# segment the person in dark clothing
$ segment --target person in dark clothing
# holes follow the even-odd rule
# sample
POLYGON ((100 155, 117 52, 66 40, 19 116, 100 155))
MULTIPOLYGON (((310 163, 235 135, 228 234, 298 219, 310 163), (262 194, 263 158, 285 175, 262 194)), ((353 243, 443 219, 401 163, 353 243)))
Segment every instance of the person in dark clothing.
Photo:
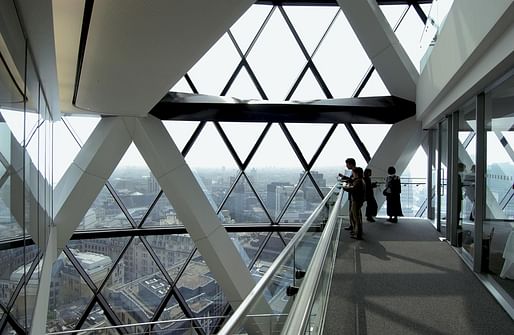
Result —
POLYGON ((351 201, 350 206, 350 220, 353 229, 351 235, 352 238, 360 240, 362 239, 363 230, 362 227, 362 218, 361 209, 365 200, 366 194, 365 188, 365 184, 363 178, 363 170, 359 167, 354 167, 352 175, 352 182, 346 186, 342 188, 349 193, 351 201))
MULTIPOLYGON (((345 160, 346 168, 346 169, 351 171, 352 175, 348 176, 345 175, 341 173, 338 174, 338 180, 343 181, 349 184, 353 183, 352 182, 353 175, 353 170, 356 166, 356 162, 354 158, 348 158, 345 160)), ((350 225, 343 229, 353 231, 354 229, 351 218, 351 199, 349 199, 349 209, 350 225)))
POLYGON ((398 221, 398 216, 403 216, 401 205, 400 195, 401 191, 401 184, 400 177, 396 175, 396 170, 392 165, 388 169, 388 174, 389 174, 386 178, 386 187, 383 193, 386 197, 387 207, 387 214, 389 217, 387 221, 395 223, 398 221))
POLYGON ((364 178, 366 194, 366 208, 365 215, 368 222, 376 222, 373 218, 377 215, 378 207, 377 201, 374 196, 373 188, 377 188, 377 183, 371 181, 372 170, 367 167, 364 171, 364 178))

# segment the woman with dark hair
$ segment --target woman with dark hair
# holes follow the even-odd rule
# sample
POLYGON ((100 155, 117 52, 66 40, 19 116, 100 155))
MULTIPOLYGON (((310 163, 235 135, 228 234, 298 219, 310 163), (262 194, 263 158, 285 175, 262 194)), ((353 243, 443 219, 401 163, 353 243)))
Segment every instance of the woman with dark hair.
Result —
POLYGON ((352 172, 352 179, 350 183, 342 188, 349 193, 350 199, 350 220, 352 229, 351 233, 351 237, 355 239, 361 240, 363 232, 362 229, 362 218, 361 209, 365 200, 365 184, 363 178, 363 169, 359 167, 355 167, 352 172))
POLYGON ((386 187, 383 193, 386 197, 387 207, 387 214, 389 217, 387 221, 395 223, 398 221, 398 216, 403 216, 401 205, 400 197, 401 189, 401 184, 400 177, 396 175, 396 170, 392 165, 388 169, 388 175, 385 182, 386 187))

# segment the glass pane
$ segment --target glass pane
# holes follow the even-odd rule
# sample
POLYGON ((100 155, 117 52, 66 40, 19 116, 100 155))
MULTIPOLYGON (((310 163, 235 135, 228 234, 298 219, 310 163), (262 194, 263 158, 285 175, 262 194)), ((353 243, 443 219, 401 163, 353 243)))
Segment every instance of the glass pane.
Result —
MULTIPOLYGON (((137 323, 149 321, 161 301, 166 295, 170 288, 169 284, 153 259, 139 237, 135 237, 110 276, 107 283, 102 290, 102 293, 122 323, 137 323), (118 278, 110 278, 116 276, 118 278)), ((137 327, 138 332, 143 328, 137 327)))
POLYGON ((272 9, 272 7, 267 5, 252 5, 238 20, 230 29, 230 30, 234 36, 237 43, 244 54, 247 50, 258 31, 264 22, 265 19, 272 9))
POLYGON ((175 225, 181 225, 183 224, 178 218, 175 210, 169 200, 163 192, 160 197, 148 215, 143 225, 143 228, 175 225))
POLYGON ((251 161, 246 171, 250 181, 270 212, 271 213, 280 212, 276 205, 276 198, 267 196, 275 194, 276 187, 290 187, 297 183, 304 170, 303 169, 300 162, 279 126, 277 124, 273 124, 267 134, 251 161))
MULTIPOLYGON (((104 327, 108 327, 112 326, 112 325, 105 315, 105 313, 98 303, 96 303, 87 317, 80 329, 87 329, 104 327)), ((115 330, 110 329, 106 330, 93 331, 85 332, 81 332, 81 334, 88 334, 95 335, 100 333, 108 335, 116 335, 119 333, 115 330)))
POLYGON ((264 98, 259 92, 256 85, 250 76, 248 71, 246 67, 243 67, 239 72, 225 95, 225 96, 229 97, 233 97, 238 99, 249 100, 261 100, 264 98))
POLYGON ((193 172, 205 194, 209 200, 214 209, 217 210, 234 180, 234 178, 239 170, 236 163, 215 127, 213 123, 208 122, 186 156, 186 161, 193 172))
POLYGON ((373 157, 376 152, 392 126, 393 125, 387 124, 352 124, 359 137, 361 141, 362 141, 371 157, 373 157))
POLYGON ((383 5, 379 6, 391 27, 392 29, 396 25, 402 14, 408 7, 408 5, 383 5))
POLYGON ((311 55, 319 43, 323 35, 326 31, 330 23, 339 9, 338 7, 330 6, 284 6, 284 10, 291 21, 302 42, 310 55, 311 55))
POLYGON ((361 97, 368 97, 387 96, 391 95, 387 88, 383 82, 380 76, 376 70, 374 70, 370 78, 358 96, 361 97))
POLYGON ((221 122, 220 124, 223 130, 227 136, 242 162, 246 160, 251 150, 255 145, 259 137, 262 133, 265 127, 266 127, 266 123, 221 122))
POLYGON ((179 150, 183 151, 182 150, 187 143, 191 137, 193 133, 198 126, 199 122, 195 121, 162 121, 165 127, 169 133, 172 139, 175 143, 179 150))
POLYGON ((109 181, 118 195, 121 201, 125 206, 136 223, 139 223, 148 210, 150 206, 156 198, 161 189, 157 181, 146 164, 146 163, 136 147, 134 143, 132 143, 114 171, 109 179, 109 181))
POLYGON ((93 116, 78 116, 72 115, 74 116, 63 116, 63 118, 68 124, 72 132, 76 135, 76 139, 78 140, 80 144, 84 144, 90 136, 98 124, 100 122, 101 118, 93 116))
POLYGON ((236 233, 229 233, 229 235, 240 254, 247 267, 250 264, 259 249, 264 242, 269 233, 265 232, 240 232, 236 233))
MULTIPOLYGON (((218 316, 223 315, 224 311, 224 306, 228 302, 221 288, 215 280, 212 275, 202 256, 197 251, 176 284, 179 292, 184 298, 190 309, 195 317, 218 316)), ((217 320, 203 320, 202 327, 208 335, 214 332, 217 320)))
MULTIPOLYGON (((161 321, 169 321, 173 320, 186 319, 187 317, 175 298, 176 297, 171 297, 158 320, 161 321)), ((184 332, 189 330, 190 325, 190 321, 180 321, 178 322, 171 322, 161 323, 155 326, 153 329, 157 334, 172 334, 176 333, 180 334, 184 332)))
POLYGON ((267 242, 263 250, 259 256, 251 271, 252 275, 257 283, 267 271, 275 260, 285 247, 284 243, 278 234, 274 232, 267 242))
POLYGON ((195 247, 194 242, 188 234, 174 234, 172 235, 165 235, 147 236, 146 239, 158 258, 173 280, 176 280, 178 274, 183 267, 185 262, 195 247))
POLYGON ((348 175, 349 171, 344 172, 346 158, 352 157, 356 160, 357 166, 364 167, 367 165, 359 150, 353 141, 344 124, 339 124, 324 148, 310 172, 315 171, 323 174, 327 184, 330 187, 335 184, 338 173, 344 173, 348 175))
POLYGON ((279 11, 275 11, 267 24, 258 40, 248 56, 248 61, 258 80, 266 93, 269 100, 274 100, 279 101, 284 100, 288 92, 301 70, 305 63, 305 58, 300 49, 292 34, 279 11))
MULTIPOLYGON (((34 307, 36 302, 43 261, 39 261, 28 281, 18 295, 12 308, 10 314, 22 325, 29 329, 32 322, 34 307)), ((21 266, 11 274, 10 281, 19 282, 24 274, 28 275, 32 263, 30 263, 25 266, 21 266)))
POLYGON ((11 199, 11 177, 4 177, 0 186, 0 225, 2 232, 0 236, 0 240, 9 239, 22 236, 23 232, 22 225, 19 224, 11 211, 11 203, 20 200, 18 199, 11 199))
POLYGON ((339 11, 339 15, 321 45, 318 51, 313 58, 314 63, 331 92, 333 97, 340 98, 351 97, 371 63, 354 32, 343 13, 339 11))
POLYGON ((299 100, 304 101, 308 100, 323 99, 328 98, 321 88, 321 87, 312 73, 311 69, 308 69, 298 85, 290 99, 291 101, 299 100))
POLYGON ((326 136, 332 125, 330 124, 298 123, 289 123, 285 125, 303 154, 303 156, 308 163, 312 159, 314 154, 317 150, 326 136))
POLYGON ((192 80, 195 84, 196 88, 200 94, 216 95, 220 95, 227 82, 241 59, 227 34, 224 34, 216 43, 191 69, 188 73, 192 80))
POLYGON ((406 52, 409 56, 414 65, 419 73, 420 65, 420 61, 423 55, 424 51, 420 46, 420 42, 422 34, 423 34, 424 26, 413 6, 411 6, 406 15, 402 21, 400 25, 396 31, 396 35, 406 52))
POLYGON ((116 229, 117 228, 131 228, 132 226, 123 212, 109 191, 106 186, 104 186, 77 228, 77 230, 90 230, 106 228, 116 229))
POLYGON ((510 76, 502 83, 486 96, 486 129, 487 133, 486 146, 486 214, 483 229, 484 248, 482 252, 489 256, 487 269, 492 273, 497 282, 510 296, 514 297, 514 185, 514 155, 512 149, 514 145, 513 139, 514 129, 514 97, 513 93, 514 77, 510 76))
POLYGON ((420 146, 404 171, 401 176, 402 187, 401 190, 401 203, 404 216, 411 217, 417 216, 418 211, 425 203, 427 192, 426 187, 427 165, 428 158, 422 146, 420 146))
MULTIPOLYGON (((309 217, 317 206, 321 203, 322 197, 320 196, 310 178, 307 175, 305 179, 290 203, 280 221, 280 223, 305 223, 309 217)), ((323 178, 323 174, 315 174, 315 180, 321 184, 320 187, 327 183, 323 178)), ((327 213, 324 213, 317 218, 316 222, 320 222, 328 218, 327 213)), ((281 192, 276 192, 277 204, 281 199, 281 192)), ((283 200, 287 202, 287 199, 283 200)))
POLYGON ((243 176, 241 176, 220 211, 219 215, 225 224, 244 223, 271 223, 264 209, 248 183, 247 179, 243 176))
POLYGON ((73 137, 69 130, 62 121, 54 122, 54 144, 53 151, 59 154, 54 156, 55 162, 53 172, 53 180, 55 186, 58 183, 66 171, 73 162, 80 150, 80 146, 73 137))
POLYGON ((186 79, 183 77, 169 90, 173 92, 194 93, 190 86, 186 79))
MULTIPOLYGON (((64 253, 61 254, 52 267, 52 274, 51 291, 48 309, 47 332, 53 332, 74 329, 93 296, 93 293, 79 273, 64 253)), ((86 260, 88 265, 99 267, 94 272, 107 274, 108 270, 108 266, 111 262, 110 258, 97 254, 74 251, 75 255, 80 259, 86 260)))

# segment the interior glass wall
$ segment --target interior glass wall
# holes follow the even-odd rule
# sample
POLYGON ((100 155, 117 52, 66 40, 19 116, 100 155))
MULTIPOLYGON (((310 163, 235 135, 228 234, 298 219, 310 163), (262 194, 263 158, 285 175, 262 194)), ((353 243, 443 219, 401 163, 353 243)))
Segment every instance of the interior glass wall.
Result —
POLYGON ((497 282, 514 298, 514 156, 513 147, 514 143, 514 96, 513 92, 514 84, 514 76, 511 75, 486 95, 486 166, 486 199, 485 218, 483 230, 484 236, 491 236, 488 270, 495 276, 497 282))
POLYGON ((449 143, 448 138, 449 127, 447 118, 439 124, 438 133, 438 151, 437 160, 438 174, 438 185, 439 185, 437 193, 438 198, 437 201, 437 211, 438 225, 443 235, 446 231, 447 213, 446 209, 448 189, 448 147, 449 143))
POLYGON ((461 247, 471 256, 473 256, 474 240, 475 194, 475 174, 476 152, 476 116, 475 99, 471 99, 469 102, 459 109, 457 143, 457 168, 458 172, 457 191, 457 209, 459 221, 458 226, 458 237, 461 247))
POLYGON ((49 110, 44 90, 42 86, 13 3, 5 0, 0 5, 2 20, 0 27, 0 36, 2 40, 0 47, 0 262, 0 334, 22 334, 28 331, 31 326, 36 298, 40 282, 42 263, 42 252, 47 242, 53 215, 52 211, 53 197, 52 177, 53 171, 53 128, 51 111, 49 110))

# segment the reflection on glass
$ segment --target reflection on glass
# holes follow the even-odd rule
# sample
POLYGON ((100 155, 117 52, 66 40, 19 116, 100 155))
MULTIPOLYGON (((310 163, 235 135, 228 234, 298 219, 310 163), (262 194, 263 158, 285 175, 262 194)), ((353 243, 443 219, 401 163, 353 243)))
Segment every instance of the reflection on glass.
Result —
POLYGON ((486 242, 483 252, 488 252, 489 258, 488 270, 494 274, 497 282, 514 298, 514 267, 513 263, 514 259, 514 155, 512 149, 514 145, 513 139, 514 129, 514 97, 513 93, 514 83, 514 77, 511 76, 490 92, 486 97, 486 124, 487 137, 486 142, 487 146, 486 153, 486 199, 485 218, 483 230, 483 235, 486 242))
POLYGON ((476 114, 475 101, 474 99, 463 106, 459 111, 458 144, 458 170, 457 211, 459 214, 458 233, 458 244, 473 257, 474 239, 475 195, 475 183, 476 177, 475 173, 476 153, 476 114))
POLYGON ((447 209, 448 177, 448 169, 447 171, 448 163, 448 121, 444 120, 440 125, 439 140, 439 146, 440 150, 438 158, 438 166, 440 174, 441 179, 438 184, 440 188, 439 202, 440 206, 438 209, 441 224, 441 228, 446 227, 447 218, 447 214, 446 207, 447 209))

